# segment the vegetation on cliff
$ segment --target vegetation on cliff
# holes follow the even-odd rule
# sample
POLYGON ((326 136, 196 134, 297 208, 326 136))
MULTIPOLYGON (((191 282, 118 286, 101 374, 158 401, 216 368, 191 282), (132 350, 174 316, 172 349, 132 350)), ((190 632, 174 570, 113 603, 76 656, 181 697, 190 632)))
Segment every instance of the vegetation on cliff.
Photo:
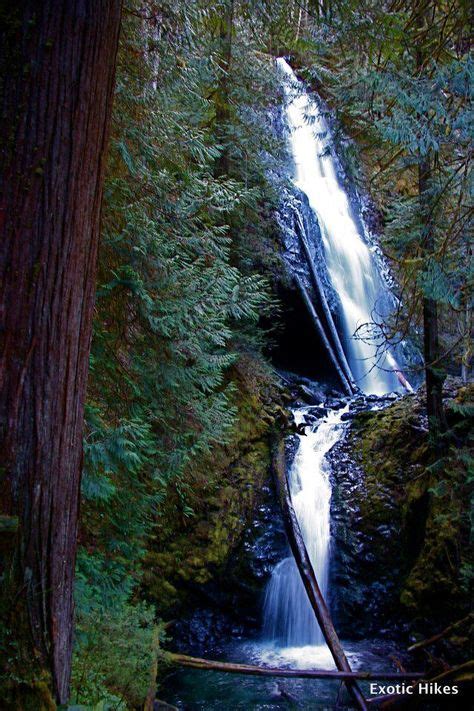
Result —
MULTIPOLYGON (((383 632, 391 635, 391 625, 396 625, 405 642, 426 636, 466 617, 470 611, 473 572, 472 471, 474 456, 472 437, 473 388, 451 378, 445 385, 444 401, 449 429, 441 459, 435 456, 429 442, 423 391, 403 398, 383 410, 361 413, 354 418, 347 440, 332 452, 336 491, 334 496, 336 556, 335 583, 340 591, 336 614, 344 631, 359 626, 361 634, 383 632)), ((449 659, 459 661, 469 653, 469 622, 457 634, 457 648, 443 650, 449 659)))

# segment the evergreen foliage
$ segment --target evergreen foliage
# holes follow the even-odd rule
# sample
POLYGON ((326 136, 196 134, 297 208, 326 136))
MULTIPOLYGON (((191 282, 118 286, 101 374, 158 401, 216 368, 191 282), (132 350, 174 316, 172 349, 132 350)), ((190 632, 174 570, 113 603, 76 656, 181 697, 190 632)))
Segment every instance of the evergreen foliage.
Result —
POLYGON ((208 10, 195 3, 177 4, 148 12, 139 4, 130 5, 123 24, 106 186, 86 426, 81 538, 77 564, 77 624, 72 697, 77 701, 137 704, 140 688, 144 699, 151 650, 138 659, 140 645, 150 650, 154 627, 153 610, 137 600, 143 556, 159 520, 162 501, 170 486, 177 491, 184 515, 193 516, 187 491, 195 472, 209 465, 210 451, 227 443, 237 425, 236 390, 231 368, 245 352, 258 357, 265 340, 258 324, 261 317, 276 309, 264 272, 270 275, 273 256, 265 245, 271 234, 270 214, 275 198, 265 176, 271 148, 265 135, 267 105, 278 99, 272 67, 266 60, 250 64, 251 47, 233 36, 230 93, 223 96, 216 19, 226 8, 218 2, 208 10), (222 152, 227 151, 228 173, 215 172, 222 152), (233 107, 225 115, 224 132, 218 122, 223 101, 233 107), (217 142, 216 133, 225 138, 226 146, 217 142), (116 677, 119 658, 121 679, 116 677))
POLYGON ((268 171, 280 148, 271 144, 268 107, 280 99, 271 56, 291 54, 303 77, 317 86, 336 111, 341 127, 357 140, 340 142, 354 181, 369 182, 385 225, 384 248, 395 268, 400 288, 400 307, 386 331, 388 338, 408 336, 423 346, 423 304, 435 304, 441 340, 438 356, 428 366, 441 378, 462 363, 465 374, 470 366, 472 267, 468 228, 470 219, 472 61, 467 56, 467 7, 461 2, 448 9, 443 2, 409 3, 347 2, 343 4, 218 0, 213 3, 131 3, 126 7, 119 61, 112 144, 109 157, 87 419, 83 489, 83 528, 78 563, 78 628, 74 688, 81 698, 98 699, 104 688, 114 695, 113 673, 98 662, 80 691, 78 681, 88 649, 97 660, 105 659, 108 642, 130 615, 129 639, 152 633, 154 621, 148 607, 141 616, 137 599, 144 553, 156 529, 169 488, 177 495, 183 516, 193 517, 191 482, 201 481, 213 450, 234 439, 241 381, 233 367, 245 352, 257 358, 268 338, 258 327, 259 317, 275 308, 264 278, 276 270, 272 215, 277 199, 268 183, 268 171), (105 607, 109 610, 103 647, 97 646, 96 621, 105 607), (429 165, 421 199, 420 167, 429 165))

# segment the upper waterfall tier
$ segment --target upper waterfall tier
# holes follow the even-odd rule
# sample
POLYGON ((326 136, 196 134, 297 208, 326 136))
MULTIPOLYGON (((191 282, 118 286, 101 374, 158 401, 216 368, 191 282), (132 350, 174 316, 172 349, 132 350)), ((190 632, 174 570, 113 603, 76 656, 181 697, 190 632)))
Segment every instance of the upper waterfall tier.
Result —
POLYGON ((357 386, 367 393, 381 394, 398 389, 400 385, 397 375, 399 369, 394 357, 377 336, 376 322, 381 320, 387 312, 387 288, 382 279, 372 254, 362 235, 347 195, 338 178, 330 132, 318 105, 308 94, 286 61, 282 57, 276 61, 285 78, 286 116, 290 132, 290 142, 294 165, 294 183, 307 197, 310 206, 316 215, 323 242, 326 263, 332 284, 339 298, 341 323, 340 334, 345 354, 357 386))

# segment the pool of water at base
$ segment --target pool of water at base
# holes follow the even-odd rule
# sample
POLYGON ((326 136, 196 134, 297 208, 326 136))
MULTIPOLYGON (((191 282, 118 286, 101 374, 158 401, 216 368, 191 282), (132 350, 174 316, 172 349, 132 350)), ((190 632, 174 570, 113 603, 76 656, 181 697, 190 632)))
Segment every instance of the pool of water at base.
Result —
MULTIPOLYGON (((352 705, 344 685, 335 680, 292 679, 285 678, 257 677, 202 670, 182 669, 170 673, 161 686, 158 694, 159 698, 183 711, 229 711, 236 709, 251 711, 287 711, 291 710, 306 711, 329 709, 351 709, 352 705)), ((289 648, 283 649, 260 643, 238 642, 228 647, 225 657, 219 656, 220 660, 271 666, 306 669, 317 668, 336 669, 326 646, 289 648)), ((390 658, 398 656, 396 650, 389 642, 371 640, 344 644, 344 648, 353 670, 369 670, 373 672, 397 671, 390 658)), ((362 690, 370 697, 368 682, 361 682, 362 690)))

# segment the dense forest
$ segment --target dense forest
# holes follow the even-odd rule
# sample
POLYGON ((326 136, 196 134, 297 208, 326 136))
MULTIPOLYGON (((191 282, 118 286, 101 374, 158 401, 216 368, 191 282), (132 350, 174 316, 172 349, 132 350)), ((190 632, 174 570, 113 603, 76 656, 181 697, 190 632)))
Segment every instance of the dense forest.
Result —
POLYGON ((461 697, 472 685, 472 437, 474 398, 472 375, 472 6, 464 0, 76 0, 0 0, 1 463, 0 564, 0 708, 30 711, 57 709, 299 709, 368 707, 431 708, 468 705, 466 699, 411 697, 420 679, 455 685, 461 697), (328 480, 326 565, 321 568, 295 497, 306 490, 302 470, 295 490, 291 477, 305 451, 322 456, 323 484, 305 496, 322 497, 328 480), (258 640, 264 634, 289 648, 329 647, 335 666, 270 657, 230 646, 229 640, 258 640), (272 698, 259 673, 265 668, 318 670, 321 666, 343 675, 335 681, 276 680, 272 698), (347 243, 349 218, 354 229, 349 272, 331 250, 333 234, 347 243), (190 657, 254 665, 253 676, 200 665, 190 657), (367 277, 375 293, 365 318, 346 319, 357 293, 368 299, 367 277), (360 668, 379 674, 379 693, 350 677, 360 668), (327 202, 307 187, 335 170, 327 202), (289 550, 297 587, 285 587, 280 563, 289 550), (286 646, 281 643, 281 614, 297 616, 286 646), (413 688, 393 694, 385 690, 391 677, 413 688), (287 612, 280 611, 282 590, 290 590, 287 612), (371 670, 371 655, 376 646, 383 660, 371 670), (314 636, 299 644, 314 623, 314 636))

